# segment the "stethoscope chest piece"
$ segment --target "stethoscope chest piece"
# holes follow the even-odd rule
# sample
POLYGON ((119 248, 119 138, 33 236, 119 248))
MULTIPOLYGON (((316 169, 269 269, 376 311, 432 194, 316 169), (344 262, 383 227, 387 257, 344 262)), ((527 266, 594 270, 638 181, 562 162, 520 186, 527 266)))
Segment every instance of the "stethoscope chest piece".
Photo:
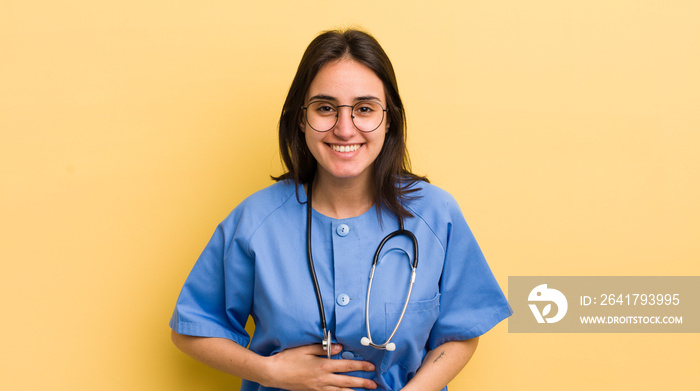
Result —
POLYGON ((322 344, 324 350, 326 351, 328 360, 329 359, 331 359, 331 349, 332 345, 331 338, 331 334, 330 330, 328 330, 324 333, 326 334, 324 337, 322 344))

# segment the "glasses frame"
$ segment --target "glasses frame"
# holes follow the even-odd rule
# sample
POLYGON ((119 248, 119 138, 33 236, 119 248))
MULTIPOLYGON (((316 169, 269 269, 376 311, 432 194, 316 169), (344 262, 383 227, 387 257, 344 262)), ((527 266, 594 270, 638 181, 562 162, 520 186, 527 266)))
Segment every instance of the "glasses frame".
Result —
POLYGON ((388 109, 385 109, 383 105, 378 102, 370 100, 365 100, 357 102, 353 105, 337 105, 331 102, 325 101, 315 101, 310 103, 306 106, 302 106, 302 108, 305 112, 305 121, 313 130, 318 132, 323 133, 327 132, 333 129, 337 124, 339 118, 340 112, 340 107, 347 107, 351 108, 351 121, 356 129, 361 132, 365 133, 369 133, 374 131, 379 128, 384 121, 385 115, 388 111, 388 109), (325 130, 318 130, 312 126, 308 119, 308 114, 307 110, 311 104, 315 103, 325 103, 335 108, 336 108, 335 122, 329 129, 325 130), (378 124, 374 129, 370 130, 362 130, 356 125, 354 120, 355 116, 353 115, 355 107, 362 104, 369 102, 378 105, 382 110, 382 117, 378 124))

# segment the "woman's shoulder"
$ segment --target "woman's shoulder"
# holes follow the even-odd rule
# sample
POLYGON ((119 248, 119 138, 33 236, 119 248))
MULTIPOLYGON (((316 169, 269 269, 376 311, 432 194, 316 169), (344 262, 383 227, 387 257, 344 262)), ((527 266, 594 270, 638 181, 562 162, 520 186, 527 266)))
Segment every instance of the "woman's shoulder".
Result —
POLYGON ((228 225, 234 224, 239 227, 246 226, 244 227, 253 228, 258 226, 264 222, 267 218, 285 205, 290 202, 298 203, 296 195, 297 191, 293 181, 280 181, 255 192, 247 197, 237 205, 224 221, 223 224, 228 225), (239 223, 245 222, 244 226, 239 223))
POLYGON ((289 201, 290 197, 296 197, 296 187, 293 181, 289 180, 282 180, 257 191, 247 197, 239 204, 237 208, 269 210, 267 209, 276 209, 281 205, 289 201))
POLYGON ((410 200, 407 205, 410 210, 416 214, 421 215, 427 213, 444 213, 458 206, 454 197, 447 191, 433 184, 423 181, 416 181, 407 188, 411 191, 408 196, 410 200))
POLYGON ((447 191, 438 186, 428 182, 424 181, 417 181, 412 184, 410 188, 416 188, 418 192, 420 192, 428 196, 443 198, 452 198, 451 194, 447 191))
POLYGON ((414 216, 415 220, 415 224, 425 224, 445 248, 451 234, 455 232, 455 227, 459 227, 463 234, 470 231, 458 202, 449 192, 439 187, 428 183, 422 182, 417 184, 420 189, 413 193, 416 197, 406 205, 409 210, 414 216))

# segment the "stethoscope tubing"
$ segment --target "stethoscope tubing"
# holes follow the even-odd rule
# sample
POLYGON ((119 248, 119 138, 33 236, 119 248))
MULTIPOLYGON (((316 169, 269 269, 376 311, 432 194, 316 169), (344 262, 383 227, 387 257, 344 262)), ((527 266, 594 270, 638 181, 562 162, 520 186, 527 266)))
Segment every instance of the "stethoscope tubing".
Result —
POLYGON ((314 288, 316 293, 317 301, 318 306, 321 317, 321 324, 324 334, 327 327, 321 293, 316 274, 312 256, 311 247, 311 237, 310 233, 311 229, 311 225, 310 220, 307 224, 307 231, 310 235, 307 235, 307 247, 308 251, 307 254, 308 264, 311 272, 314 288))
POLYGON ((321 292, 317 278, 313 261, 311 240, 312 214, 312 208, 311 203, 312 195, 312 185, 309 181, 307 196, 307 217, 306 236, 307 258, 308 264, 314 287, 320 316, 321 325, 323 332, 323 349, 326 350, 328 358, 331 359, 331 334, 327 327, 325 314, 321 292))
POLYGON ((370 273, 366 299, 365 311, 367 336, 361 340, 362 345, 374 347, 378 349, 385 349, 391 351, 395 350, 395 345, 391 341, 396 333, 403 319, 408 305, 416 277, 416 273, 418 262, 418 250, 417 239, 413 233, 403 228, 403 221, 399 218, 399 230, 393 232, 385 237, 380 243, 375 253, 373 260, 372 268, 370 273), (373 342, 370 329, 370 318, 369 313, 371 290, 375 271, 378 264, 381 251, 388 240, 401 235, 407 236, 412 240, 414 252, 414 258, 411 267, 412 270, 410 283, 407 295, 399 318, 392 332, 385 342, 381 344, 377 344, 373 342))
MULTIPOLYGON (((399 327, 405 314, 411 295, 416 276, 416 272, 418 264, 418 245, 417 240, 414 234, 403 227, 403 220, 399 216, 399 229, 387 235, 380 243, 375 253, 369 278, 366 300, 365 311, 367 337, 361 338, 361 344, 365 346, 371 346, 378 349, 384 349, 390 351, 395 350, 395 344, 391 342, 399 327), (413 244, 414 258, 411 264, 411 278, 409 287, 405 301, 399 318, 395 326, 387 340, 381 344, 374 343, 371 336, 369 314, 369 310, 371 290, 375 271, 378 264, 382 249, 387 242, 397 236, 406 236, 410 238, 413 244)), ((323 332, 323 349, 326 350, 328 358, 331 359, 331 333, 327 326, 322 296, 317 277, 313 261, 311 240, 312 214, 312 184, 310 180, 307 187, 307 216, 306 237, 307 259, 315 291, 320 317, 321 325, 323 332)))
POLYGON ((367 337, 362 338, 361 344, 367 346, 371 346, 378 349, 385 349, 391 351, 395 350, 395 344, 391 342, 398 329, 398 328, 402 321, 408 305, 416 275, 416 268, 412 268, 411 282, 410 283, 408 293, 399 318, 396 325, 391 334, 385 342, 381 344, 375 344, 372 339, 371 335, 369 317, 369 306, 372 282, 374 275, 375 267, 373 264, 368 285, 368 290, 365 309, 366 323, 367 337))

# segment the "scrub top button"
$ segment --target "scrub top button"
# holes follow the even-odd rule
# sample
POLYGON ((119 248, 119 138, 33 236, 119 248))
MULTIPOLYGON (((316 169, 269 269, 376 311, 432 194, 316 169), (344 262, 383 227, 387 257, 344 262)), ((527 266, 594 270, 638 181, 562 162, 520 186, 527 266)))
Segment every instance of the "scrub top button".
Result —
POLYGON ((350 229, 348 225, 344 224, 340 224, 337 228, 337 234, 342 237, 346 236, 349 233, 350 229))
POLYGON ((350 360, 354 359, 354 355, 352 352, 348 351, 344 351, 343 353, 342 351, 341 357, 344 359, 350 360))
POLYGON ((343 306, 347 306, 345 305, 349 304, 350 300, 349 296, 346 294, 341 294, 337 297, 337 301, 338 305, 343 306))

